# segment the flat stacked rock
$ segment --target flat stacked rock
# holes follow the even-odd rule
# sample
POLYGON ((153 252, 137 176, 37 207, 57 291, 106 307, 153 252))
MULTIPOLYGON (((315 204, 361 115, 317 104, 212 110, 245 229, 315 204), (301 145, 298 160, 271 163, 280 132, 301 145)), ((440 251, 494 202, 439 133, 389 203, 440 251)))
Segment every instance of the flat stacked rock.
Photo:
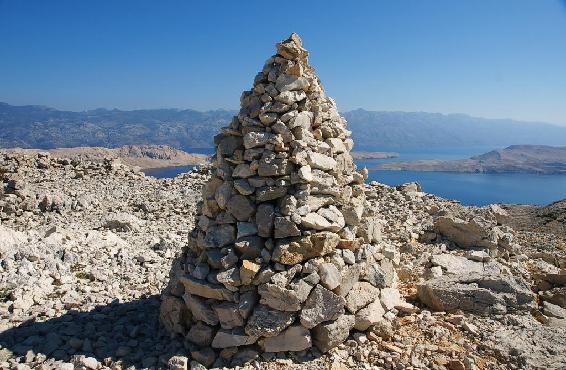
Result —
POLYGON ((357 172, 350 152, 354 144, 344 118, 339 115, 334 101, 326 95, 298 35, 292 34, 288 39, 276 44, 277 54, 269 58, 255 78, 253 88, 242 93, 240 114, 215 139, 216 151, 212 178, 202 190, 203 202, 197 225, 190 236, 189 245, 173 268, 170 282, 161 307, 161 320, 170 332, 185 335, 194 357, 211 359, 236 352, 233 347, 252 346, 255 351, 268 352, 303 351, 315 345, 323 353, 347 339, 350 329, 365 330, 383 318, 385 311, 380 300, 380 290, 396 283, 393 265, 378 242, 381 234, 381 224, 377 217, 365 214, 364 182, 368 172, 357 172))

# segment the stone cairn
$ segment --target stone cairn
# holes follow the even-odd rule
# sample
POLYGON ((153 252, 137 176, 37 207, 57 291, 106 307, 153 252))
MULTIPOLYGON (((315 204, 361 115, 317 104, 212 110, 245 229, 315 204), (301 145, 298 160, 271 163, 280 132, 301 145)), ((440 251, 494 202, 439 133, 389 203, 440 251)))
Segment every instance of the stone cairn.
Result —
POLYGON ((213 161, 212 177, 202 189, 203 203, 188 245, 172 269, 170 283, 164 294, 161 309, 161 321, 170 332, 183 335, 193 355, 209 363, 219 356, 225 359, 249 346, 258 352, 303 351, 313 346, 325 352, 343 342, 352 328, 364 331, 382 318, 385 311, 380 302, 380 290, 394 283, 392 275, 383 264, 383 255, 378 243, 382 227, 378 218, 366 213, 364 187, 367 171, 357 172, 350 152, 354 144, 344 118, 339 115, 334 100, 326 96, 315 70, 307 63, 308 52, 297 34, 292 34, 288 39, 276 44, 277 54, 269 58, 255 78, 253 88, 242 93, 240 113, 215 138, 216 151, 213 161))

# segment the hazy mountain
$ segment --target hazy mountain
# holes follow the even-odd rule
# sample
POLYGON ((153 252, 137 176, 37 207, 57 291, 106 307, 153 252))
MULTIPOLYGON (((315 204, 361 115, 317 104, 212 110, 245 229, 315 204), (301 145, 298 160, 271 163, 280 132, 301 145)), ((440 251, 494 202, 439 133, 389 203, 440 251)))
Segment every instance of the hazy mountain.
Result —
POLYGON ((0 102, 0 147, 50 148, 88 146, 112 148, 132 144, 163 144, 183 149, 212 146, 212 139, 221 126, 225 126, 236 112, 223 110, 201 112, 193 110, 161 109, 127 111, 99 109, 81 112, 62 111, 41 106, 13 106, 0 102))
MULTIPOLYGON (((220 127, 227 125, 236 111, 220 110, 201 112, 193 110, 165 109, 137 110, 130 111, 99 109, 81 112, 62 111, 42 106, 14 106, 0 102, 0 147, 47 148, 89 146, 116 147, 133 144, 163 144, 182 149, 211 147, 213 137, 220 127)), ((520 144, 566 145, 566 128, 544 123, 486 119, 460 115, 448 115, 418 112, 373 112, 360 109, 342 113, 347 119, 355 140, 357 150, 369 150, 379 148, 394 148, 490 146, 497 147, 520 144)))
POLYGON ((462 147, 471 146, 502 147, 517 144, 566 145, 566 127, 559 126, 546 123, 516 121, 508 119, 488 119, 473 117, 461 114, 454 114, 446 115, 437 113, 415 112, 399 112, 369 111, 359 109, 343 113, 348 122, 349 128, 353 131, 357 150, 368 148, 379 147, 391 148, 400 147, 416 148, 421 147, 462 147))

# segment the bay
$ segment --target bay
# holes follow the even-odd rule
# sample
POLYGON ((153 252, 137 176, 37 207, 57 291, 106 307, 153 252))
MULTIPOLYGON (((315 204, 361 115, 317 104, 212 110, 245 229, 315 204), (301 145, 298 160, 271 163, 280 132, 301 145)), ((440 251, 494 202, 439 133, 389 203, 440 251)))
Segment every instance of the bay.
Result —
MULTIPOLYGON (((406 182, 417 181, 422 187, 423 191, 447 198, 457 200, 466 205, 475 205, 479 206, 494 203, 537 204, 540 205, 566 198, 566 175, 550 175, 515 173, 494 174, 472 173, 437 172, 368 170, 368 181, 377 181, 391 186, 395 186, 406 182)), ((494 148, 474 147, 472 148, 450 148, 438 149, 432 148, 418 149, 372 148, 376 151, 396 151, 400 153, 400 157, 388 159, 360 159, 355 161, 358 168, 366 167, 370 168, 378 164, 390 161, 401 161, 421 159, 462 159, 487 152, 494 148)), ((193 166, 180 166, 145 170, 146 175, 158 178, 172 178, 179 174, 192 170, 193 166)), ((210 154, 213 149, 200 149, 199 152, 210 154)))

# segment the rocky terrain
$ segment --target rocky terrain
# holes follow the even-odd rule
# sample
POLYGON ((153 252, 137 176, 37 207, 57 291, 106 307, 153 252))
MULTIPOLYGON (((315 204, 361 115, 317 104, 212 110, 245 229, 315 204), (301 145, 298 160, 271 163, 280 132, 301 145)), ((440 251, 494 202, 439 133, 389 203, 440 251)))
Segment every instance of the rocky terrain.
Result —
POLYGON ((62 148, 42 150, 38 149, 24 149, 20 148, 8 149, 0 149, 12 152, 17 152, 27 154, 33 154, 41 152, 48 152, 52 157, 97 162, 101 162, 110 158, 130 166, 138 167, 142 169, 149 169, 167 167, 193 165, 201 165, 209 162, 209 156, 203 154, 187 153, 167 145, 126 145, 118 148, 88 147, 62 148))
POLYGON ((384 170, 440 171, 453 172, 492 173, 529 173, 552 174, 566 174, 566 147, 555 147, 540 145, 514 145, 506 148, 495 150, 481 155, 462 160, 420 160, 404 162, 396 162, 388 163, 376 166, 375 169, 384 170))
POLYGON ((209 368, 278 369, 561 369, 566 367, 566 251, 559 243, 564 216, 560 202, 538 211, 498 206, 468 207, 424 193, 416 182, 393 187, 373 182, 366 184, 367 169, 357 170, 350 153, 354 144, 344 118, 339 115, 334 101, 326 95, 297 34, 275 45, 278 53, 268 59, 254 80, 253 88, 241 94, 241 110, 215 138, 216 151, 211 165, 170 179, 157 180, 110 157, 99 161, 53 157, 48 153, 0 152, 0 369, 150 369, 200 370, 209 368))
MULTIPOLYGON (((0 368, 24 369, 38 367, 46 369, 152 367, 166 368, 193 359, 182 339, 173 340, 158 322, 160 298, 174 259, 187 243, 187 236, 195 222, 196 207, 202 186, 210 176, 206 171, 184 174, 172 179, 157 180, 110 160, 100 163, 55 159, 45 155, 1 154, 2 178, 0 239, 1 279, 0 368)), ((523 244, 520 233, 503 224, 510 214, 496 206, 480 208, 467 207, 419 191, 418 186, 409 184, 398 188, 372 183, 364 188, 369 207, 382 217, 384 227, 378 244, 392 259, 396 273, 388 270, 406 300, 417 308, 406 311, 383 297, 397 315, 385 317, 366 334, 353 330, 345 343, 323 355, 313 349, 294 355, 241 353, 234 363, 250 361, 249 368, 362 369, 379 368, 518 369, 522 368, 557 369, 566 367, 564 316, 566 290, 564 279, 565 251, 554 247, 550 233, 540 229, 530 234, 532 239, 542 242, 523 244)))

